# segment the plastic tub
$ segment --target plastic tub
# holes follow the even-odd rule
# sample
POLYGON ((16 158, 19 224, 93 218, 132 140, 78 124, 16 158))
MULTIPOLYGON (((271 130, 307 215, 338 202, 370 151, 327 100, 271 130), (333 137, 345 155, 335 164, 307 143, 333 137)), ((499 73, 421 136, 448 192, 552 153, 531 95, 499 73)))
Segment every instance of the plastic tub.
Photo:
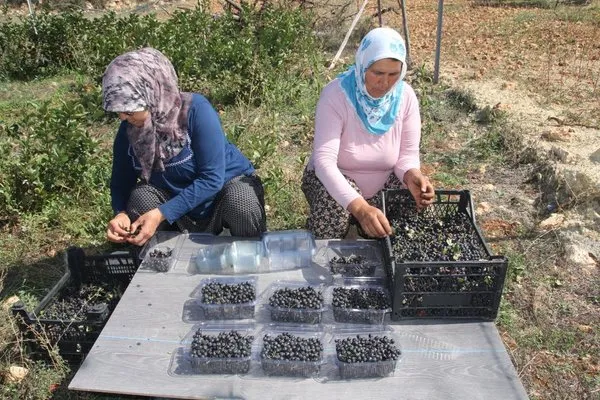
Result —
POLYGON ((264 233, 262 239, 269 264, 269 270, 274 271, 308 267, 312 266, 312 258, 315 252, 315 241, 313 236, 309 231, 303 230, 284 230, 264 233))
POLYGON ((397 341, 390 332, 365 332, 359 331, 353 332, 347 331, 344 333, 338 333, 333 335, 333 342, 335 349, 335 359, 341 379, 360 379, 385 377, 394 373, 398 362, 400 362, 401 350, 397 341), (362 350, 362 356, 352 351, 348 351, 348 347, 352 348, 352 346, 359 346, 362 350), (377 350, 383 350, 384 356, 380 355, 383 353, 377 350), (371 361, 361 361, 369 359, 371 361))
POLYGON ((383 324, 385 315, 391 311, 391 306, 389 296, 389 292, 385 287, 377 285, 364 285, 357 284, 353 285, 336 285, 331 288, 329 294, 331 301, 334 319, 337 322, 344 323, 367 324, 373 324, 378 325, 383 324), (350 304, 358 304, 353 306, 351 305, 347 307, 336 305, 336 298, 347 293, 350 304), (373 305, 368 307, 361 307, 357 305, 364 301, 373 305))
POLYGON ((230 244, 219 244, 217 245, 207 246, 199 249, 194 258, 195 272, 203 274, 217 274, 232 269, 232 266, 227 257, 227 252, 229 248, 230 244))
POLYGON ((246 374, 250 370, 252 354, 252 345, 255 339, 254 329, 253 325, 245 324, 241 325, 229 324, 216 325, 204 324, 199 324, 194 326, 184 341, 186 353, 190 363, 192 372, 199 374, 246 374), (211 357, 204 354, 208 352, 220 353, 211 357))
POLYGON ((377 255, 376 248, 368 244, 341 242, 330 242, 325 249, 325 257, 327 261, 327 266, 333 275, 339 275, 347 277, 370 276, 374 276, 377 265, 383 265, 377 255))
POLYGON ((318 376, 321 372, 322 366, 325 362, 324 353, 325 342, 324 341, 324 333, 322 330, 306 329, 288 329, 281 327, 272 327, 263 331, 260 340, 260 359, 262 370, 266 376, 300 377, 305 378, 318 376), (283 340, 288 343, 292 343, 292 347, 300 342, 304 343, 304 346, 320 346, 320 351, 318 347, 314 348, 314 353, 301 354, 294 360, 273 357, 280 357, 278 352, 272 343, 279 340, 283 340), (300 360, 304 356, 309 356, 308 360, 300 360), (315 357, 309 357, 314 354, 317 353, 315 357))
POLYGON ((139 269, 144 270, 160 272, 168 272, 172 268, 176 261, 175 249, 171 247, 165 246, 156 246, 148 251, 141 264, 139 269))
POLYGON ((239 276, 237 277, 222 277, 205 279, 201 281, 199 286, 192 292, 191 297, 197 298, 197 303, 204 315, 204 319, 211 320, 234 319, 243 319, 254 318, 255 312, 255 308, 257 301, 256 288, 257 278, 248 276, 239 276), (244 289, 242 285, 247 284, 248 289, 244 289), (220 293, 225 293, 225 295, 220 297, 220 293), (236 303, 236 297, 241 301, 236 303))
POLYGON ((231 263, 234 273, 255 273, 260 271, 264 254, 264 244, 260 241, 233 241, 228 248, 228 257, 231 263))
POLYGON ((293 323, 316 324, 321 323, 323 318, 323 314, 326 309, 323 293, 325 288, 321 286, 310 285, 306 282, 290 281, 275 281, 267 288, 262 296, 263 301, 272 321, 283 323, 293 323), (278 306, 270 303, 278 300, 273 296, 277 296, 284 304, 288 301, 293 300, 295 293, 304 292, 305 289, 312 289, 315 291, 303 294, 310 297, 313 292, 316 296, 321 295, 321 300, 319 305, 316 297, 317 304, 313 308, 306 307, 302 307, 302 303, 286 306, 278 306))

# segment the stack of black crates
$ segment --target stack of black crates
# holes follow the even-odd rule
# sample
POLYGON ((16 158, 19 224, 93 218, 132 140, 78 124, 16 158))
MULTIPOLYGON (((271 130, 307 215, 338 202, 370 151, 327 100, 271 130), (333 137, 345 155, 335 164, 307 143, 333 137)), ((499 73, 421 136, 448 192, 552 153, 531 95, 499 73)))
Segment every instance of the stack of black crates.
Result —
MULTIPOLYGON (((438 219, 442 221, 457 214, 470 225, 470 240, 473 246, 480 248, 480 255, 476 260, 412 261, 395 256, 392 240, 388 237, 382 240, 385 267, 393 303, 391 319, 396 320, 411 318, 432 318, 451 319, 466 318, 484 320, 494 320, 497 315, 501 299, 508 263, 504 256, 492 255, 476 223, 473 205, 469 190, 441 190, 436 192, 434 202, 425 211, 429 217, 429 221, 438 219)), ((382 194, 382 209, 390 221, 404 213, 413 213, 417 219, 415 223, 420 223, 416 211, 416 205, 409 191, 404 189, 384 190, 382 194)), ((431 243, 423 243, 424 247, 431 246, 431 243)))
POLYGON ((12 312, 19 323, 32 359, 47 361, 51 361, 50 352, 56 352, 72 367, 79 366, 90 350, 134 275, 139 265, 139 259, 134 252, 119 252, 97 255, 86 255, 82 248, 72 247, 67 250, 67 261, 68 269, 58 282, 31 312, 20 301, 12 306, 12 312), (71 319, 55 319, 44 317, 44 311, 50 305, 82 287, 82 285, 100 285, 111 288, 112 297, 107 301, 90 307, 83 316, 71 319))

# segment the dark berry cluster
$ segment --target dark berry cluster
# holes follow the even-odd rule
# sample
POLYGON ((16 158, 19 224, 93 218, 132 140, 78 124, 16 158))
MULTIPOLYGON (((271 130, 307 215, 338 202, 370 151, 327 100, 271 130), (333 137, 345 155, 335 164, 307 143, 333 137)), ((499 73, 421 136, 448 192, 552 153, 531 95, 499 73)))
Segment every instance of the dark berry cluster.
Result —
POLYGON ((324 301, 323 294, 312 287, 302 287, 293 289, 286 287, 275 291, 269 299, 269 305, 272 307, 270 311, 272 320, 280 322, 305 323, 313 324, 320 323, 322 319, 324 301))
POLYGON ((203 310, 205 319, 242 319, 253 318, 255 313, 255 307, 256 291, 255 287, 252 283, 247 281, 236 284, 230 284, 215 281, 209 283, 202 287, 201 294, 201 299, 204 304, 203 310))
POLYGON ((404 291, 413 293, 420 292, 473 292, 490 291, 494 290, 498 280, 499 272, 492 266, 461 266, 433 265, 435 266, 412 267, 406 269, 406 273, 403 278, 404 282, 404 291))
POLYGON ((386 311, 390 306, 390 301, 385 291, 379 288, 351 288, 337 287, 333 289, 333 297, 332 301, 334 318, 336 322, 354 323, 379 324, 383 322, 383 318, 386 311))
POLYGON ((286 332, 276 335, 270 335, 268 334, 263 337, 263 348, 261 352, 261 364, 264 372, 268 375, 301 376, 310 376, 320 371, 320 363, 316 363, 323 359, 323 345, 320 339, 313 337, 302 337, 286 332))
POLYGON ((339 365, 340 374, 343 379, 356 378, 364 378, 389 375, 395 368, 395 363, 401 355, 401 351, 395 344, 394 340, 386 336, 376 336, 369 334, 368 336, 364 335, 358 335, 351 337, 335 340, 337 359, 342 362, 339 365))
POLYGON ((363 288, 355 288, 335 287, 333 290, 333 300, 332 302, 334 307, 356 309, 371 309, 382 310, 390 307, 389 299, 385 291, 380 288, 373 288, 369 287, 363 288))
POLYGON ((250 366, 250 357, 252 344, 254 337, 250 335, 242 335, 239 331, 233 330, 216 334, 204 334, 200 328, 193 336, 191 347, 192 362, 197 372, 202 373, 225 374, 237 374, 248 373, 250 366))
POLYGON ((256 298, 256 293, 255 286, 250 282, 244 282, 233 284, 224 283, 214 281, 216 282, 210 282, 202 287, 202 302, 208 304, 239 304, 253 302, 256 298))
POLYGON ((288 287, 276 290, 269 299, 269 304, 273 307, 305 309, 318 309, 322 307, 324 301, 322 293, 316 290, 312 287, 307 286, 293 289, 288 287))
POLYGON ((101 319, 107 316, 108 310, 107 306, 112 303, 113 299, 120 297, 120 293, 102 285, 86 284, 79 287, 66 287, 57 299, 49 304, 40 314, 43 318, 48 319, 66 321, 81 321, 101 319))
POLYGON ((172 258, 173 249, 166 247, 168 248, 156 248, 149 252, 147 257, 144 263, 144 267, 150 269, 160 272, 166 272, 170 269, 172 258))
POLYGON ((415 211, 404 213, 390 220, 394 233, 391 238, 392 250, 397 261, 450 261, 483 260, 490 259, 468 215, 461 212, 448 212, 442 215, 427 211, 419 213, 415 211))
POLYGON ((330 259, 329 264, 330 269, 333 274, 340 274, 344 276, 371 276, 374 274, 376 266, 374 262, 370 262, 365 256, 352 254, 348 256, 335 256, 330 259))

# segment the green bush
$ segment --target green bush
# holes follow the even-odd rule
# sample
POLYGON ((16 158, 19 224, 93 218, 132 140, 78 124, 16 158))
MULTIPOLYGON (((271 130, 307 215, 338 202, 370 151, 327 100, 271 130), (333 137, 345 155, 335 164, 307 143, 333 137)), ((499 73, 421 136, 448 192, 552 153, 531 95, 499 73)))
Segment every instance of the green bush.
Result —
POLYGON ((25 80, 52 75, 65 69, 94 77, 98 81, 110 61, 124 52, 147 46, 155 47, 165 53, 172 61, 179 75, 182 89, 206 94, 216 103, 231 104, 236 101, 252 99, 259 104, 263 93, 269 90, 269 84, 275 80, 284 79, 305 72, 307 62, 315 62, 316 42, 312 34, 310 17, 300 10, 268 5, 258 11, 245 4, 239 17, 227 12, 217 18, 212 15, 201 3, 195 10, 176 11, 167 21, 158 21, 154 15, 140 16, 133 14, 119 18, 114 12, 89 20, 80 12, 67 12, 58 14, 40 13, 35 20, 36 34, 30 19, 0 25, 0 79, 16 79, 25 80))
MULTIPOLYGON (((39 106, 31 102, 33 109, 27 112, 20 123, 1 127, 1 134, 11 140, 11 155, 5 154, 0 163, 0 198, 4 199, 0 205, 0 215, 9 215, 13 213, 32 213, 41 212, 49 205, 59 201, 64 204, 65 200, 75 203, 83 198, 97 196, 99 192, 105 192, 110 163, 102 155, 97 141, 88 134, 87 123, 89 115, 80 103, 75 101, 63 102, 60 106, 54 107, 48 102, 39 106)), ((8 151, 5 145, 4 153, 8 151)))

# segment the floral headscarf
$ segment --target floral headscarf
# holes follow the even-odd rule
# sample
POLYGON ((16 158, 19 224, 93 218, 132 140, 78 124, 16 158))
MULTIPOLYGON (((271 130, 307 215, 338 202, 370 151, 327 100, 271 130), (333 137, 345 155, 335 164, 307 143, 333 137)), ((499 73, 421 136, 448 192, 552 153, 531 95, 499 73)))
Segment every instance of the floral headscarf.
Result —
POLYGON ((149 111, 150 117, 141 128, 128 124, 127 135, 142 168, 142 177, 145 181, 149 180, 152 170, 164 171, 164 162, 177 155, 186 144, 187 132, 187 115, 192 95, 180 92, 176 73, 172 64, 160 51, 152 48, 143 49, 122 54, 111 62, 104 73, 102 82, 103 98, 103 106, 106 111, 121 112, 149 111))
POLYGON ((338 76, 342 88, 349 102, 355 110, 368 132, 375 135, 384 135, 394 123, 401 104, 404 85, 403 79, 406 74, 406 50, 404 41, 398 32, 390 28, 377 28, 370 31, 362 40, 355 56, 355 63, 346 71, 338 76), (394 86, 383 96, 379 98, 373 98, 368 94, 365 83, 365 73, 370 66, 377 61, 388 58, 396 59, 402 62, 402 69, 400 77, 394 86))

